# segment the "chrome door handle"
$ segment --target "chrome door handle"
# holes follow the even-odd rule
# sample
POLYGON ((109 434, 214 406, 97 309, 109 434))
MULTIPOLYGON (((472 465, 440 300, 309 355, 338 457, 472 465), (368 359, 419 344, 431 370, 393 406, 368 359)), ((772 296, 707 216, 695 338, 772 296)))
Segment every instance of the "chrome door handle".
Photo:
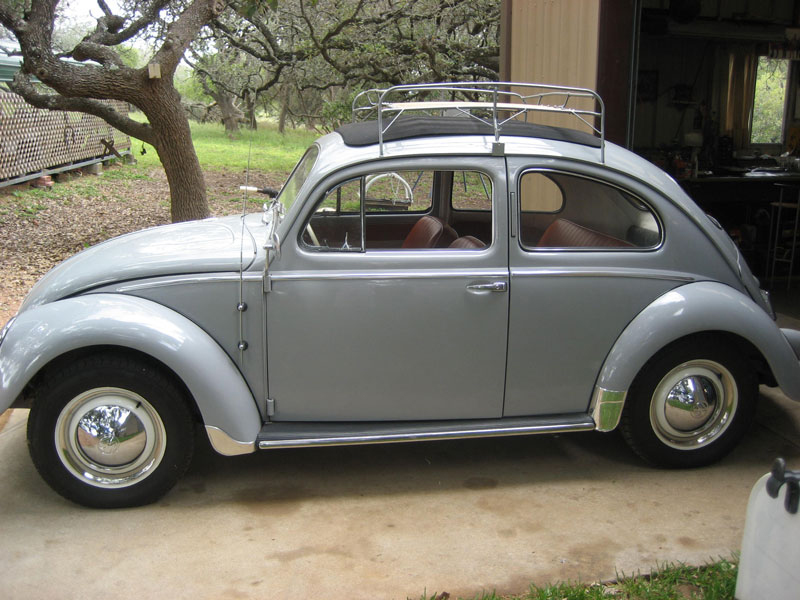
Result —
POLYGON ((475 283, 467 285, 467 289, 471 291, 479 291, 502 292, 506 292, 508 288, 507 282, 503 281, 494 281, 496 282, 484 283, 475 283))

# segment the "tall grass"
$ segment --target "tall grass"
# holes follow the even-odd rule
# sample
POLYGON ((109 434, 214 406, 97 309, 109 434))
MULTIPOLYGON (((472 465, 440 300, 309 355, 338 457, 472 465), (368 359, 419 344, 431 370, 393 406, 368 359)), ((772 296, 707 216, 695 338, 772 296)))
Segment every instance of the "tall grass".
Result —
MULTIPOLYGON (((320 134, 302 129, 294 130, 287 129, 283 134, 279 133, 276 125, 269 123, 261 123, 256 131, 243 129, 233 138, 229 137, 220 124, 203 124, 191 122, 192 138, 201 166, 207 170, 245 170, 249 165, 252 170, 264 172, 289 172, 305 150, 320 134)), ((160 162, 154 147, 132 138, 132 151, 140 166, 146 168, 159 166, 160 162), (141 153, 143 147, 146 154, 141 153)))

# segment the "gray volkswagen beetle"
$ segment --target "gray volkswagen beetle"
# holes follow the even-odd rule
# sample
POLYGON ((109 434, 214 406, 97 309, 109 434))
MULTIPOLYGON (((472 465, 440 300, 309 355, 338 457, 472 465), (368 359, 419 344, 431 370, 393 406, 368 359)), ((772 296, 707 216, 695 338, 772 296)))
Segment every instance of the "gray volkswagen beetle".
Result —
POLYGON ((195 424, 202 424, 213 448, 224 456, 277 448, 619 429, 635 451, 655 466, 694 467, 720 459, 738 442, 751 422, 760 383, 778 387, 800 401, 800 333, 777 328, 769 302, 729 237, 661 170, 630 152, 605 141, 603 101, 589 90, 518 84, 467 84, 404 86, 368 92, 356 99, 355 114, 366 117, 319 139, 307 151, 276 198, 259 214, 164 226, 126 235, 92 247, 59 265, 38 282, 0 336, 0 410, 31 404, 27 435, 34 465, 55 491, 76 502, 97 508, 148 504, 166 493, 190 465, 195 424), (535 116, 582 120, 578 129, 534 124, 535 116), (466 92, 471 102, 452 100, 455 92, 466 92))

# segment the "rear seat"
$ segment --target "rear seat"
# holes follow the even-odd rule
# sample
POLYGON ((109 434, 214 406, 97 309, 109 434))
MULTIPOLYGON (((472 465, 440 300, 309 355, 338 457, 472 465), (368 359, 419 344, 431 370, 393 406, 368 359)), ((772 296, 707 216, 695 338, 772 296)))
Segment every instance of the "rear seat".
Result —
POLYGON ((589 248, 597 247, 601 248, 614 247, 634 247, 631 243, 588 228, 565 219, 557 219, 546 228, 536 247, 563 248, 572 248, 576 247, 589 248))
POLYGON ((450 244, 449 248, 454 249, 481 249, 485 247, 485 244, 478 239, 472 236, 464 236, 458 238, 450 244))

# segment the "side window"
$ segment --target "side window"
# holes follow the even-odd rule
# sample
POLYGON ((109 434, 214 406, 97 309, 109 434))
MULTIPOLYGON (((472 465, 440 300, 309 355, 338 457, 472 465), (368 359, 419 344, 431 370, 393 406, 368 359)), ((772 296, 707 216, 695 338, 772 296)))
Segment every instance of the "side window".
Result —
POLYGON ((644 202, 615 186, 585 177, 557 172, 543 171, 531 171, 523 174, 519 184, 520 239, 524 249, 624 249, 651 248, 660 244, 661 234, 658 222, 653 212, 644 202))
POLYGON ((453 173, 451 202, 451 206, 454 210, 475 211, 485 211, 490 212, 492 208, 492 186, 490 178, 483 173, 471 171, 461 171, 453 173))
POLYGON ((363 251, 362 236, 361 199, 363 195, 364 178, 356 178, 340 183, 327 191, 315 208, 302 233, 302 242, 306 247, 320 251, 363 251))
POLYGON ((487 175, 473 171, 404 170, 375 172, 341 182, 328 189, 318 201, 313 212, 306 222, 300 236, 302 247, 319 252, 360 252, 376 250, 427 250, 444 249, 479 250, 491 244, 492 204, 492 181, 487 175), (459 210, 471 211, 469 219, 460 221, 454 213, 459 210), (462 224, 465 229, 462 237, 455 228, 462 224))
POLYGON ((431 209, 433 171, 390 171, 365 176, 365 206, 366 212, 425 212, 431 209))

